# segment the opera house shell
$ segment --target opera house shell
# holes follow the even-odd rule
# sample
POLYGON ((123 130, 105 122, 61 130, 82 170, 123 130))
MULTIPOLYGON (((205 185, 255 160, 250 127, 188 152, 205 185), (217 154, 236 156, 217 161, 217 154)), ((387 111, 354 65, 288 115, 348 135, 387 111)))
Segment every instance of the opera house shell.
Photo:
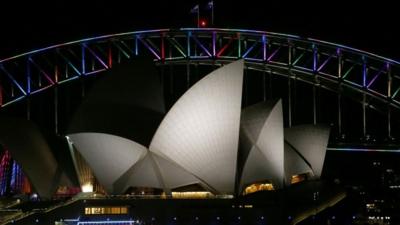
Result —
POLYGON ((210 195, 235 196, 261 190, 274 190, 286 187, 300 180, 319 178, 322 171, 329 135, 329 127, 321 125, 303 125, 284 128, 282 103, 279 99, 258 103, 242 109, 242 95, 244 60, 239 60, 217 69, 198 81, 181 96, 166 113, 162 91, 154 71, 150 71, 141 76, 142 71, 134 71, 139 76, 131 76, 126 79, 135 79, 136 86, 123 87, 122 83, 116 91, 123 96, 109 101, 110 106, 104 107, 103 101, 110 96, 111 88, 121 84, 111 83, 121 79, 107 80, 97 86, 82 104, 71 123, 67 137, 69 148, 70 165, 59 165, 37 128, 28 121, 20 121, 20 131, 8 132, 7 126, 13 126, 14 122, 1 121, 2 125, 0 132, 1 142, 8 147, 13 157, 21 164, 33 187, 43 197, 50 197, 56 190, 56 186, 77 184, 82 187, 82 191, 92 191, 101 190, 108 194, 125 194, 129 190, 156 190, 167 196, 184 190, 193 190, 210 195), (21 133, 29 134, 24 142, 17 140, 21 133), (27 148, 34 154, 25 154, 27 148), (140 87, 145 81, 148 88, 140 87))

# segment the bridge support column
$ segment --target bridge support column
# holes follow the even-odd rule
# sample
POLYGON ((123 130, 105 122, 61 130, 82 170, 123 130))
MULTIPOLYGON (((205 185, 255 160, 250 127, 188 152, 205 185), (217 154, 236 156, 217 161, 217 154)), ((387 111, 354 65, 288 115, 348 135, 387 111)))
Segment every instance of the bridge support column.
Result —
MULTIPOLYGON (((388 76, 387 77, 387 96, 389 100, 392 98, 392 79, 391 67, 389 63, 386 64, 387 72, 388 76)), ((387 108, 387 131, 388 139, 391 140, 392 140, 391 129, 391 108, 390 103, 388 103, 387 108)))
POLYGON ((389 140, 392 139, 391 132, 391 109, 390 105, 388 105, 387 118, 387 133, 389 140))
POLYGON ((266 82, 266 73, 264 68, 262 76, 263 80, 263 101, 265 102, 267 98, 266 82))
POLYGON ((272 85, 272 74, 273 76, 271 69, 269 72, 269 78, 268 83, 269 81, 268 85, 269 93, 269 98, 271 99, 273 98, 272 85))
POLYGON ((362 114, 363 126, 363 136, 366 141, 367 138, 367 126, 366 122, 367 124, 366 118, 367 120, 366 115, 366 95, 364 92, 363 96, 362 105, 362 112, 363 116, 362 114))
POLYGON ((59 125, 58 122, 58 88, 56 85, 54 88, 54 127, 55 133, 57 136, 59 132, 58 125, 59 125))
POLYGON ((162 89, 165 96, 165 84, 164 86, 165 80, 165 65, 166 67, 165 63, 164 63, 160 65, 160 82, 162 86, 162 89))
POLYGON ((174 82, 173 69, 173 65, 170 64, 169 67, 169 93, 171 96, 171 98, 173 94, 174 82))
MULTIPOLYGON (((288 126, 291 127, 292 125, 292 109, 291 104, 292 106, 291 85, 291 79, 289 74, 288 79, 288 126)), ((289 73, 290 75, 290 72, 289 73)))
POLYGON ((245 67, 243 77, 244 93, 243 92, 244 97, 243 95, 244 100, 244 104, 246 107, 249 101, 248 100, 248 69, 246 65, 245 67))
POLYGON ((313 124, 315 125, 317 122, 317 114, 316 99, 316 86, 313 86, 313 124))
POLYGON ((341 139, 342 135, 342 111, 341 107, 342 109, 341 99, 341 95, 339 92, 337 101, 338 105, 338 122, 337 120, 338 124, 338 134, 341 139))
POLYGON ((191 88, 190 87, 190 81, 191 83, 190 78, 190 74, 191 76, 190 71, 191 73, 190 68, 190 63, 191 62, 187 61, 186 68, 186 77, 187 89, 191 88))
POLYGON ((338 126, 338 134, 340 139, 344 138, 343 137, 342 130, 342 102, 341 98, 342 84, 342 68, 343 64, 342 57, 342 53, 340 48, 339 47, 336 51, 337 56, 338 58, 338 62, 337 66, 338 70, 339 88, 338 95, 337 94, 338 100, 337 98, 338 102, 338 122, 337 120, 338 126))
POLYGON ((27 96, 26 101, 26 116, 27 120, 31 120, 31 103, 30 96, 27 96))
POLYGON ((86 93, 85 83, 83 78, 80 79, 81 87, 81 95, 82 99, 85 97, 86 93))

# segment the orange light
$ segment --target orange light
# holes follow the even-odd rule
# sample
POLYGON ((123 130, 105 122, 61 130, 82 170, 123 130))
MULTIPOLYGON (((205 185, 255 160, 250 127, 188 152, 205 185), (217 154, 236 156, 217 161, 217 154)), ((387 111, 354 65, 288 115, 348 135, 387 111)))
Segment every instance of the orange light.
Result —
POLYGON ((293 184, 301 182, 307 180, 307 174, 296 174, 298 175, 293 175, 291 178, 291 184, 293 184))
POLYGON ((172 198, 175 198, 180 199, 178 198, 185 199, 200 199, 211 198, 213 196, 210 192, 204 191, 196 191, 192 192, 172 192, 172 198))
POLYGON ((271 191, 275 189, 271 183, 255 183, 246 187, 243 192, 243 195, 245 195, 260 191, 271 191))

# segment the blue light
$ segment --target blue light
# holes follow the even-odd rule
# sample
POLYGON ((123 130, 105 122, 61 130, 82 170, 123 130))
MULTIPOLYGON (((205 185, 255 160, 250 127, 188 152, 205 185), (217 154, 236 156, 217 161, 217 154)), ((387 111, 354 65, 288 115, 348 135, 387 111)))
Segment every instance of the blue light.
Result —
MULTIPOLYGON (((267 46, 268 38, 292 41, 299 43, 311 44, 316 47, 331 48, 336 51, 337 55, 331 54, 321 65, 318 61, 318 57, 319 52, 315 49, 314 56, 313 70, 315 73, 322 69, 328 62, 331 58, 335 58, 343 52, 358 56, 363 56, 367 59, 382 61, 385 65, 380 72, 375 75, 372 79, 367 79, 367 66, 364 62, 364 68, 362 86, 345 78, 346 75, 342 77, 346 85, 351 85, 359 89, 365 89, 374 96, 385 98, 390 97, 394 105, 400 104, 398 100, 394 99, 400 90, 400 88, 393 92, 390 90, 383 94, 369 88, 374 85, 380 74, 387 71, 391 65, 398 67, 400 62, 364 51, 333 43, 311 38, 305 38, 295 35, 253 30, 239 29, 201 28, 182 28, 177 31, 187 33, 187 56, 180 43, 173 39, 169 39, 171 43, 184 57, 191 58, 190 52, 193 45, 191 47, 191 40, 206 54, 200 55, 193 55, 194 59, 207 59, 216 57, 219 58, 220 54, 216 52, 216 37, 220 34, 230 32, 234 35, 238 36, 238 40, 232 37, 230 41, 237 40, 239 44, 238 47, 238 56, 231 59, 244 58, 250 63, 259 62, 270 62, 279 65, 280 62, 272 60, 282 46, 279 47, 267 57, 267 46), (243 55, 241 53, 241 42, 240 35, 242 34, 261 38, 250 47, 246 49, 243 55), (201 40, 202 36, 193 35, 192 34, 203 33, 212 33, 212 49, 201 40), (257 58, 248 58, 258 42, 262 44, 262 55, 257 54, 257 58)), ((31 59, 36 55, 54 51, 67 62, 68 68, 72 68, 72 73, 68 74, 69 78, 60 82, 65 82, 72 77, 91 74, 99 72, 108 68, 112 64, 108 64, 101 57, 87 46, 87 44, 95 44, 116 39, 133 40, 135 45, 134 49, 134 54, 138 55, 138 41, 142 42, 145 48, 149 50, 158 60, 165 59, 174 60, 182 57, 173 57, 165 58, 165 49, 163 43, 161 49, 145 38, 149 35, 156 35, 160 34, 169 36, 168 32, 176 32, 176 30, 166 29, 149 30, 120 33, 100 36, 54 45, 0 60, 0 67, 9 78, 14 86, 17 87, 23 96, 17 95, 15 99, 8 99, 1 107, 3 107, 15 101, 42 90, 34 86, 31 87, 30 67, 37 64, 31 59), (28 57, 26 76, 24 81, 14 79, 12 74, 8 73, 3 64, 22 57, 28 57), (69 58, 63 56, 57 49, 74 47, 78 45, 81 46, 80 63, 72 63, 69 58), (94 71, 88 71, 85 61, 88 54, 94 57, 104 68, 94 71), (80 70, 76 67, 80 65, 80 70)), ((41 76, 43 76, 51 83, 46 88, 58 83, 57 72, 55 74, 55 81, 53 81, 50 75, 43 71, 39 71, 41 76)), ((116 48, 129 58, 129 54, 118 45, 114 44, 116 48)), ((304 68, 300 66, 296 66, 296 68, 306 71, 311 68, 304 68)), ((233 56, 222 56, 221 59, 229 59, 233 56)), ((109 54, 109 60, 112 60, 112 54, 109 54)), ((336 77, 328 74, 327 76, 336 77)))
POLYGON ((147 30, 141 31, 127 32, 100 36, 96 37, 87 38, 69 42, 60 44, 58 44, 43 48, 24 53, 11 57, 3 59, 0 60, 0 63, 24 56, 31 55, 48 50, 55 49, 66 46, 76 44, 83 42, 88 42, 101 40, 116 37, 132 35, 139 34, 150 33, 163 32, 167 32, 171 30, 169 29, 156 29, 154 30, 147 30))
POLYGON ((112 221, 81 221, 76 224, 79 225, 92 225, 109 224, 131 224, 129 225, 135 224, 135 221, 129 220, 114 221, 110 220, 112 221))

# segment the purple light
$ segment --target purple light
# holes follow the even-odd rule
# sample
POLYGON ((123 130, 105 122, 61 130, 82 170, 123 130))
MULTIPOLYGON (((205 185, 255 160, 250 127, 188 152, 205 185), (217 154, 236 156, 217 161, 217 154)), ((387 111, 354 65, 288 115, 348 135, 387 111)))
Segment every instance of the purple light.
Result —
POLYGON ((169 29, 155 29, 153 30, 148 30, 140 31, 128 32, 113 34, 99 36, 95 37, 87 38, 69 42, 58 44, 43 48, 31 51, 14 56, 0 60, 0 63, 24 56, 31 55, 48 50, 55 49, 66 46, 76 44, 83 42, 88 42, 100 40, 107 39, 115 37, 127 36, 132 35, 150 33, 163 32, 167 32, 171 30, 169 29))
POLYGON ((216 55, 216 32, 213 32, 212 35, 212 41, 213 53, 213 57, 217 56, 216 55))
MULTIPOLYGON (((272 32, 261 31, 257 30, 237 29, 208 28, 180 28, 181 31, 205 31, 228 32, 238 32, 254 34, 262 34, 273 37, 290 38, 301 41, 306 41, 315 42, 322 45, 334 46, 335 47, 344 49, 342 50, 352 51, 361 54, 363 54, 389 62, 395 64, 400 64, 400 62, 395 60, 383 57, 369 52, 339 44, 325 41, 313 38, 303 38, 299 36, 287 34, 272 32)), ((53 45, 48 47, 35 50, 0 60, 0 63, 24 56, 36 54, 44 51, 58 48, 83 42, 89 42, 119 37, 140 34, 152 33, 161 32, 169 32, 171 29, 155 29, 153 30, 149 30, 129 32, 105 35, 77 40, 60 44, 53 45)))
POLYGON ((156 51, 156 50, 151 47, 146 41, 141 38, 139 38, 139 41, 141 41, 141 43, 155 56, 159 61, 161 58, 157 52, 156 51))
MULTIPOLYGON (((135 45, 133 54, 138 54, 137 42, 139 41, 155 56, 156 60, 165 60, 164 34, 169 36, 170 29, 155 29, 149 30, 112 34, 78 40, 55 45, 35 50, 4 59, 0 59, 0 67, 5 62, 19 58, 26 57, 29 62, 25 79, 23 82, 14 79, 14 74, 8 73, 5 68, 1 68, 23 95, 32 94, 41 90, 32 86, 29 74, 29 67, 34 66, 39 70, 40 76, 44 76, 49 82, 51 87, 58 82, 57 71, 52 79, 53 74, 40 69, 39 65, 30 59, 39 53, 45 55, 49 52, 55 52, 59 49, 77 46, 82 47, 81 52, 80 63, 72 63, 60 53, 60 55, 74 71, 67 75, 74 76, 86 75, 96 71, 86 71, 85 59, 90 53, 106 69, 112 66, 112 55, 111 48, 108 49, 108 58, 103 58, 88 47, 88 45, 120 38, 128 41, 133 40, 135 45), (161 46, 153 43, 149 39, 143 38, 138 40, 137 36, 149 37, 146 35, 159 35, 162 39, 161 46)), ((239 44, 238 47, 238 56, 232 57, 235 59, 241 57, 241 43, 243 39, 237 39, 233 37, 224 47, 216 50, 216 36, 227 32, 234 33, 254 36, 260 38, 257 43, 262 44, 262 50, 259 59, 255 58, 247 58, 255 46, 248 47, 242 57, 248 61, 253 62, 270 62, 280 64, 272 60, 279 51, 280 46, 274 51, 267 50, 267 41, 269 38, 276 39, 283 41, 291 41, 308 44, 318 47, 331 48, 336 51, 337 55, 341 55, 344 51, 344 55, 363 56, 368 60, 383 62, 385 66, 382 72, 386 72, 392 64, 396 67, 400 65, 400 62, 361 50, 334 43, 311 38, 303 38, 299 36, 279 33, 254 30, 240 29, 198 28, 182 28, 178 30, 187 33, 188 45, 187 50, 189 54, 185 55, 179 43, 174 43, 175 47, 182 55, 190 58, 190 37, 192 32, 203 33, 207 35, 212 35, 212 46, 205 45, 200 37, 193 36, 192 39, 196 42, 196 46, 203 50, 204 54, 195 57, 195 59, 207 58, 207 59, 221 56, 230 44, 237 40, 239 44)), ((388 94, 381 94, 373 90, 366 90, 373 86, 382 74, 367 74, 367 66, 363 63, 362 85, 358 84, 345 79, 346 85, 353 85, 359 89, 363 89, 378 97, 390 97, 394 104, 400 104, 395 98, 400 89, 397 89, 391 97, 391 91, 389 86, 388 94), (370 75, 376 75, 373 77, 369 78, 370 75)), ((318 55, 314 55, 313 71, 318 72, 335 56, 333 54, 323 61, 319 62, 318 55)), ((0 92, 0 107, 3 107, 15 100, 8 98, 6 103, 0 92)), ((129 58, 129 54, 120 48, 119 45, 114 44, 120 51, 129 58)), ((199 22, 201 26, 207 26, 207 20, 203 19, 199 22)), ((296 67, 296 69, 302 69, 306 70, 308 68, 296 67)), ((172 56, 167 59, 178 59, 172 56)), ((231 58, 223 56, 222 59, 229 59, 231 58)), ((173 43, 172 38, 167 40, 173 43)))
POLYGON ((210 57, 212 56, 211 54, 205 46, 198 40, 196 36, 192 36, 192 38, 203 51, 210 57))
POLYGON ((263 35, 262 38, 263 52, 263 61, 266 61, 267 57, 266 55, 267 53, 266 47, 267 41, 267 39, 265 35, 263 35))
POLYGON ((132 220, 128 220, 114 221, 110 220, 112 221, 80 221, 76 224, 79 225, 90 225, 107 224, 135 224, 136 221, 132 220))

